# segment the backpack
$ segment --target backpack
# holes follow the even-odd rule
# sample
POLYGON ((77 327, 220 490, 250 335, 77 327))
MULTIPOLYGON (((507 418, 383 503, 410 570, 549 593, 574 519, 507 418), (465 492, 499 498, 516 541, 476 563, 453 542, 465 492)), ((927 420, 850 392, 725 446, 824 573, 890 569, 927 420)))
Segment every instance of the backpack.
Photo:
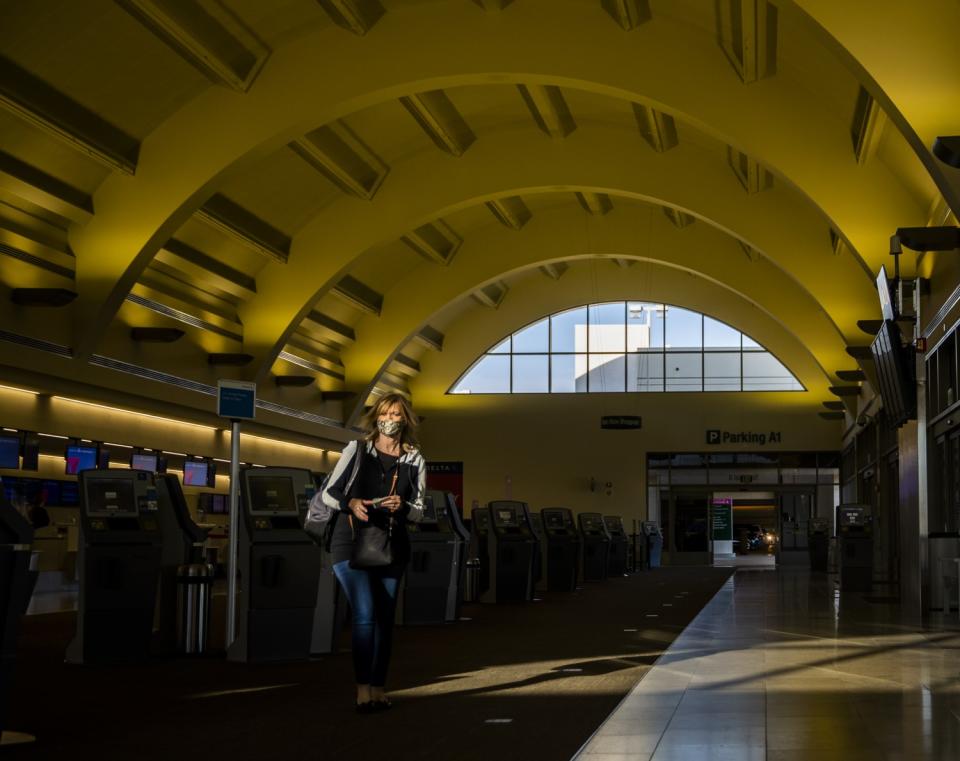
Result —
MULTIPOLYGON (((333 472, 325 476, 318 490, 311 499, 304 521, 304 530, 313 541, 327 552, 330 550, 334 527, 341 511, 331 507, 323 501, 323 496, 329 485, 333 472)), ((363 454, 360 443, 358 443, 353 458, 351 474, 346 484, 345 493, 349 493, 358 474, 363 454)))

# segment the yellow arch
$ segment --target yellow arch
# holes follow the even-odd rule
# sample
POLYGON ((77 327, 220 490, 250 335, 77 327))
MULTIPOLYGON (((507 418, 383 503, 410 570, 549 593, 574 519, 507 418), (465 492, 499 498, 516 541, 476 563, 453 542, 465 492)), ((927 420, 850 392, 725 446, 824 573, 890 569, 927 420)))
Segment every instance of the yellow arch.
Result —
POLYGON ((131 286, 161 244, 224 179, 315 126, 409 92, 476 84, 523 82, 560 85, 654 105, 762 161, 809 196, 859 252, 882 250, 891 219, 900 224, 923 224, 923 212, 896 179, 879 166, 858 167, 851 159, 846 124, 823 111, 821 101, 782 75, 746 88, 731 72, 710 33, 663 17, 641 37, 624 34, 599 8, 563 3, 551 4, 549 24, 534 3, 512 6, 507 23, 492 22, 466 3, 415 6, 387 14, 370 37, 383 50, 404 50, 404 57, 371 56, 364 40, 325 26, 275 51, 255 86, 246 96, 213 87, 168 119, 143 142, 137 177, 111 176, 95 194, 96 215, 89 224, 72 232, 80 295, 74 313, 76 355, 81 358, 90 354, 131 286), (683 67, 663 67, 679 48, 685 50, 683 67), (798 135, 817 152, 820 164, 809 161, 809 150, 797 149, 798 135), (315 81, 302 73, 335 71, 337 76, 315 81), (591 39, 590 55, 572 56, 569 51, 581 49, 591 39), (447 73, 437 75, 439 61, 447 73))
POLYGON ((392 180, 371 203, 345 202, 323 210, 295 240, 288 265, 268 265, 258 279, 258 294, 241 307, 246 352, 256 356, 262 378, 291 333, 316 300, 346 272, 355 258, 375 245, 395 239, 415 226, 499 196, 585 189, 649 201, 686 210, 744 241, 771 259, 820 303, 847 338, 857 336, 856 321, 873 315, 879 309, 871 279, 851 254, 835 255, 829 244, 828 225, 818 211, 789 186, 779 185, 761 194, 747 197, 730 170, 706 150, 688 144, 661 155, 644 149, 638 136, 622 130, 584 130, 569 137, 560 149, 533 130, 505 132, 480 142, 458 161, 434 151, 392 169, 392 180))

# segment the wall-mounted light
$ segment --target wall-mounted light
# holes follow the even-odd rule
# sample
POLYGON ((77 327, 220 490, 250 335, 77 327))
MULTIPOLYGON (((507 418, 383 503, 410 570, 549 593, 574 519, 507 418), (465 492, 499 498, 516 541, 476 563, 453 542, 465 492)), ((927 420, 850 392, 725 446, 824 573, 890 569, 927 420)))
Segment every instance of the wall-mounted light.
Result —
POLYGON ((0 389, 17 392, 24 393, 36 396, 39 395, 39 392, 27 389, 5 385, 0 385, 0 389))
POLYGON ((221 430, 214 426, 194 423, 132 410, 102 404, 58 395, 56 395, 51 398, 100 409, 110 412, 134 415, 140 418, 147 418, 177 425, 186 426, 212 431, 216 431, 221 430))

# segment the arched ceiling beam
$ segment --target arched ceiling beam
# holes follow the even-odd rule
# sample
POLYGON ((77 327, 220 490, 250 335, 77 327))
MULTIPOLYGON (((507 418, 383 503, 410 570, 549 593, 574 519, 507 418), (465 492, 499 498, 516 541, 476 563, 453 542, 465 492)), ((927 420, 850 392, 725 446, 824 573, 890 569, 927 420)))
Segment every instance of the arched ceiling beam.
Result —
MULTIPOLYGON (((779 4, 799 8, 817 34, 857 77, 905 137, 935 182, 954 214, 960 216, 960 172, 939 161, 931 151, 937 136, 957 134, 959 118, 956 105, 960 56, 956 33, 960 26, 960 6, 953 0, 926 0, 922 5, 894 0, 880 0, 865 6, 828 0, 778 0, 779 4)), ((891 234, 897 225, 890 223, 886 227, 891 234)))
MULTIPOLYGON (((764 319, 773 319, 795 338, 805 354, 812 354, 822 369, 819 384, 824 392, 830 383, 830 372, 849 363, 844 342, 813 298, 793 285, 787 276, 766 259, 751 260, 744 256, 737 242, 702 224, 678 230, 661 214, 644 215, 642 209, 631 209, 632 214, 612 214, 588 219, 562 208, 537 214, 519 234, 491 225, 485 234, 468 237, 457 259, 448 268, 418 268, 394 286, 385 300, 384 311, 378 321, 364 320, 357 328, 363 341, 343 354, 348 389, 358 392, 357 415, 377 378, 414 334, 449 303, 467 298, 481 285, 520 271, 532 269, 552 261, 598 256, 647 260, 685 271, 717 284, 719 292, 753 303, 764 319)), ((639 265, 628 270, 631 281, 640 286, 629 297, 641 299, 649 297, 645 289, 655 287, 655 276, 639 265)), ((593 299, 591 282, 580 282, 584 302, 593 299)), ((610 267, 616 277, 627 278, 627 272, 610 267)), ((737 327, 750 334, 749 323, 740 322, 737 327)), ((563 288, 573 287, 569 272, 563 288)), ((792 357, 784 356, 780 358, 789 365, 792 357)), ((683 299, 680 291, 671 300, 683 299)))
MULTIPOLYGON (((287 265, 270 265, 258 275, 256 296, 238 308, 244 327, 244 350, 258 358, 258 377, 264 377, 289 336, 318 299, 348 271, 354 259, 372 247, 395 239, 425 222, 495 198, 565 190, 615 194, 666 205, 700 217, 770 258, 796 281, 793 287, 810 292, 846 336, 858 336, 856 321, 878 310, 874 284, 852 255, 833 255, 824 217, 796 191, 782 183, 760 195, 746 196, 722 157, 687 143, 660 154, 645 149, 635 132, 597 127, 568 135, 562 150, 531 129, 503 132, 481 141, 455 163, 435 150, 392 168, 392 179, 369 204, 339 203, 324 209, 295 239, 287 265)), ((751 287, 758 291, 766 286, 757 280, 751 287)), ((702 253, 706 265, 710 252, 702 253)))
MULTIPOLYGON (((634 299, 642 290, 645 300, 657 303, 670 303, 709 315, 742 330, 780 359, 808 391, 776 394, 779 411, 801 404, 819 412, 823 400, 832 398, 814 357, 778 323, 759 311, 753 303, 738 297, 729 290, 705 278, 691 277, 688 272, 662 263, 639 264, 625 272, 598 261, 596 276, 590 274, 590 288, 584 288, 584 263, 573 264, 571 274, 576 278, 565 284, 552 282, 542 278, 524 279, 496 312, 471 307, 468 299, 461 317, 448 326, 449 344, 443 354, 430 354, 421 361, 422 372, 409 382, 416 409, 422 413, 428 410, 462 405, 467 401, 461 396, 447 396, 446 392, 483 352, 514 331, 550 314, 586 303, 634 299)), ((741 403, 750 407, 769 402, 769 392, 760 395, 724 396, 724 405, 741 403)), ((648 403, 659 404, 663 396, 647 396, 648 403)), ((631 394, 630 406, 641 403, 641 398, 631 394)), ((493 405, 503 396, 484 396, 493 405)), ((562 395, 555 403, 563 405, 562 395)))
POLYGON ((647 105, 684 121, 759 160, 816 202, 857 251, 867 258, 885 250, 887 220, 896 219, 900 225, 924 224, 923 213, 901 184, 876 162, 861 167, 851 160, 845 118, 824 112, 823 101, 784 74, 747 88, 729 70, 711 32, 660 17, 627 35, 598 7, 573 3, 551 3, 549 25, 534 2, 515 4, 508 15, 488 23, 467 3, 415 4, 385 15, 377 25, 377 49, 403 51, 402 55, 371 55, 367 40, 332 28, 318 28, 275 51, 247 95, 212 87, 165 121, 142 143, 136 177, 110 176, 93 198, 98 212, 90 224, 73 229, 70 242, 77 255, 78 300, 74 313, 74 355, 82 360, 92 353, 136 279, 164 243, 228 176, 317 127, 359 110, 413 93, 478 84, 522 84, 580 89, 647 105), (684 50, 684 66, 664 67, 679 49, 684 50), (310 77, 303 73, 335 70, 337 77, 310 77))

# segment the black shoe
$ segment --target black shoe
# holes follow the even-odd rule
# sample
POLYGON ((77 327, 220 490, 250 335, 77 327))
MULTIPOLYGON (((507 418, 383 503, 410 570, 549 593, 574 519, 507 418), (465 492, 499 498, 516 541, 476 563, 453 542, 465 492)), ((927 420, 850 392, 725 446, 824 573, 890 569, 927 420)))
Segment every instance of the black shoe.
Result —
POLYGON ((393 707, 392 701, 385 697, 380 699, 371 701, 371 703, 374 712, 380 712, 388 710, 393 707))
POLYGON ((375 701, 357 702, 355 707, 358 714, 368 714, 372 713, 377 709, 375 701))

